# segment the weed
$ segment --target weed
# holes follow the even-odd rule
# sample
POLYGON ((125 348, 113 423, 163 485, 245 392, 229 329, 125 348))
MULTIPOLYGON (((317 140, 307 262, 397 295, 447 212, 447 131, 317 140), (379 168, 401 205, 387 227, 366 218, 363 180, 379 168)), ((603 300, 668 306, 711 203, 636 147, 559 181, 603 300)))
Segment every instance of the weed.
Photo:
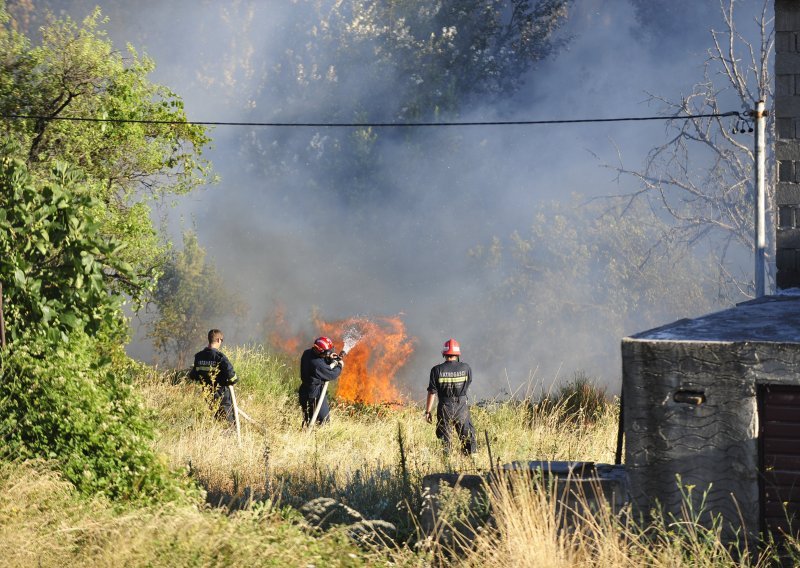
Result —
POLYGON ((606 412, 609 404, 605 387, 601 386, 583 371, 576 371, 569 382, 559 387, 554 394, 547 393, 534 403, 523 401, 527 411, 537 414, 550 414, 557 413, 564 419, 574 424, 587 425, 593 424, 600 420, 606 412))

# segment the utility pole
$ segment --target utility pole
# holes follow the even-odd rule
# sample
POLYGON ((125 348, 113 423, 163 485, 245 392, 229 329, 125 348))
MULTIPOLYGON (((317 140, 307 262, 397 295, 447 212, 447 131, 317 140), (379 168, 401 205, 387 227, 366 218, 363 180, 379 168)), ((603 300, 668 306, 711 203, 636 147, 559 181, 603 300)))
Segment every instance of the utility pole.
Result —
POLYGON ((765 110, 765 103, 762 99, 756 103, 756 109, 750 113, 755 123, 754 150, 755 154, 755 233, 754 246, 755 268, 754 278, 755 286, 755 294, 757 298, 765 295, 765 266, 766 244, 765 217, 765 180, 766 174, 765 157, 766 151, 765 146, 766 118, 769 112, 765 110))

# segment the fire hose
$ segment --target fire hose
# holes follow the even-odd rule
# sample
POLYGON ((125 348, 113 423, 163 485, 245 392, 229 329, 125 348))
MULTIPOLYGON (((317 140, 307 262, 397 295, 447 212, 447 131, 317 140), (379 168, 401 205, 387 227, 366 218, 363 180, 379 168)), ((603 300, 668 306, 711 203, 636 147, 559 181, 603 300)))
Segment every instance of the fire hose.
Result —
POLYGON ((325 398, 327 389, 328 387, 329 381, 325 381, 322 389, 320 397, 318 400, 313 414, 308 425, 309 430, 313 429, 325 398))
POLYGON ((228 387, 231 398, 233 409, 234 418, 236 429, 237 435, 238 445, 241 446, 241 430, 239 416, 239 411, 234 391, 233 385, 228 385, 228 387))
POLYGON ((249 416, 245 411, 239 408, 234 391, 233 385, 228 385, 232 403, 238 443, 241 447, 241 427, 240 418, 243 418, 259 429, 262 433, 266 435, 266 429, 249 416))

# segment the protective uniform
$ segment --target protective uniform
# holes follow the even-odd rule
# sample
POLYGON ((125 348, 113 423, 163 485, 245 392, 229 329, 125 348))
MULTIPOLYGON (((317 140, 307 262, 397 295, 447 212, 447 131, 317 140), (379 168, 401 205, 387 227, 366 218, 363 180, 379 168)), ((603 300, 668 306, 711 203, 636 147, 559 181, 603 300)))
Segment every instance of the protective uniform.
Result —
POLYGON ((470 414, 467 402, 467 392, 472 380, 472 373, 469 365, 459 361, 446 361, 431 368, 428 392, 438 396, 436 435, 444 443, 445 451, 449 453, 452 447, 452 431, 454 427, 460 441, 461 449, 464 454, 471 454, 476 452, 476 436, 474 427, 471 423, 470 414))
POLYGON ((190 373, 190 378, 203 383, 219 406, 216 411, 216 417, 224 418, 233 423, 235 419, 232 397, 228 386, 235 384, 238 379, 228 358, 220 351, 211 347, 207 347, 195 354, 193 367, 190 373))
MULTIPOLYGON (((303 415, 303 426, 309 425, 317 404, 321 397, 324 383, 338 378, 342 370, 342 364, 341 360, 332 359, 330 349, 322 351, 318 348, 319 339, 315 346, 303 352, 300 363, 300 371, 301 385, 299 389, 299 400, 303 415)), ((329 416, 329 407, 326 395, 322 401, 322 405, 316 421, 319 425, 326 422, 329 416)), ((327 344, 322 342, 323 347, 327 344)))

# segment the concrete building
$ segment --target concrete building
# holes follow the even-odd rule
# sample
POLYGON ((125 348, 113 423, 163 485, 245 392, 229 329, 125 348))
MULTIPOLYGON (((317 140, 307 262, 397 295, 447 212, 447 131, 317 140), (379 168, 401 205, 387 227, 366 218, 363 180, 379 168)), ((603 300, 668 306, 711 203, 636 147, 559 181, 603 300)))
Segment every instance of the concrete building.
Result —
POLYGON ((680 517, 685 498, 690 497, 697 512, 705 502, 704 520, 710 523, 711 515, 722 515, 731 532, 742 526, 751 537, 765 529, 789 529, 786 511, 791 516, 800 511, 800 296, 770 296, 703 317, 675 322, 622 340, 624 424, 626 445, 625 462, 631 499, 637 510, 646 517, 657 503, 668 513, 680 517))
POLYGON ((788 530, 800 535, 800 0, 775 0, 776 49, 775 66, 776 91, 775 110, 777 139, 775 145, 778 175, 774 206, 776 213, 776 271, 779 294, 740 304, 730 309, 636 334, 622 340, 625 462, 634 509, 646 517, 656 504, 679 518, 684 501, 690 498, 696 510, 705 502, 705 522, 718 513, 726 522, 731 539, 739 527, 751 538, 762 532, 788 530))

